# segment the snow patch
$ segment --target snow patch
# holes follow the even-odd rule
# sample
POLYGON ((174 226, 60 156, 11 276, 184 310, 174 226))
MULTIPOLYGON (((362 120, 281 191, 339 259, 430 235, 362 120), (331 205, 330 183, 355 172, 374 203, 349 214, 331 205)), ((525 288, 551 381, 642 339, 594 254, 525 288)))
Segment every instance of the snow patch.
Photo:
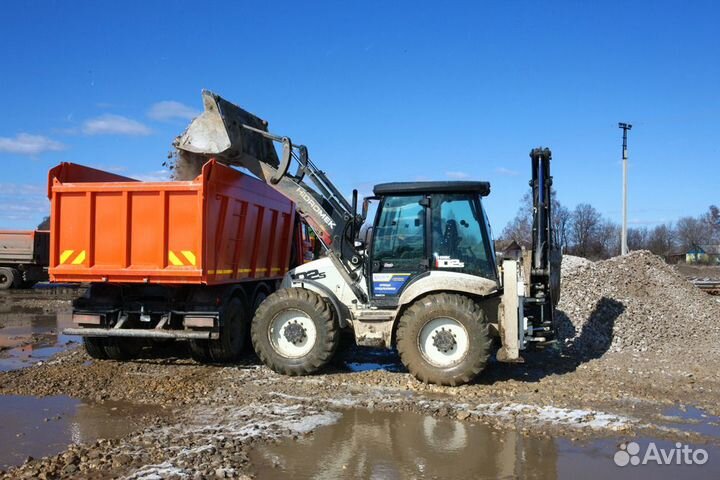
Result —
POLYGON ((581 409, 570 409, 551 406, 539 406, 524 404, 508 404, 494 403, 478 405, 471 413, 488 416, 501 417, 520 417, 524 420, 539 423, 553 423, 573 427, 599 429, 623 430, 629 427, 632 422, 631 418, 601 412, 581 409))

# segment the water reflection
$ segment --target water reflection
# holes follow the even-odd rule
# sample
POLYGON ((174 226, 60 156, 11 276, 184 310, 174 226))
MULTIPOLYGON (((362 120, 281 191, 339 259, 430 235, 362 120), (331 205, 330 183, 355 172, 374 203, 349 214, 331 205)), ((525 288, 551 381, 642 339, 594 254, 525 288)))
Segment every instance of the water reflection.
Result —
POLYGON ((163 413, 161 408, 152 406, 130 404, 122 402, 83 403, 79 400, 64 396, 43 397, 13 396, 0 396, 0 468, 4 469, 12 465, 19 465, 29 456, 37 458, 58 453, 65 450, 70 443, 91 443, 100 438, 117 438, 143 427, 144 423, 143 419, 163 413))
POLYGON ((62 334, 62 329, 73 325, 70 312, 62 312, 55 314, 42 314, 12 313, 0 313, 0 371, 7 371, 24 367, 41 360, 45 360, 68 347, 73 341, 70 337, 62 334))
POLYGON ((409 413, 391 413, 361 410, 352 410, 346 412, 337 424, 318 429, 312 436, 265 447, 252 452, 252 458, 260 478, 273 478, 281 472, 287 477, 324 479, 349 478, 374 478, 393 479, 416 478, 507 478, 533 476, 544 478, 556 478, 557 453, 555 442, 548 438, 527 437, 512 431, 499 432, 487 426, 409 413))

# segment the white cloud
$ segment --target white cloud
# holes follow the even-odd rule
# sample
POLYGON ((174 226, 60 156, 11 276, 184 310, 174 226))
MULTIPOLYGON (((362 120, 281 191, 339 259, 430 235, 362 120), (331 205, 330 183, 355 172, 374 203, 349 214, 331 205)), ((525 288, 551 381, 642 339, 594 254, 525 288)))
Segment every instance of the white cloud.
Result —
POLYGON ((498 167, 495 169, 495 173, 502 175, 509 176, 518 176, 520 173, 518 171, 502 167, 498 167))
POLYGON ((90 135, 115 134, 120 135, 148 135, 153 132, 150 128, 139 122, 119 115, 109 114, 105 114, 98 117, 85 121, 83 125, 83 133, 90 135))
POLYGON ((170 172, 166 169, 160 169, 155 171, 132 175, 128 175, 134 179, 146 182, 161 182, 170 181, 170 172))
POLYGON ((469 178, 470 176, 468 173, 460 171, 446 171, 445 174, 448 178, 455 180, 461 180, 469 178))
POLYGON ((175 101, 161 101, 152 105, 147 114, 150 118, 160 121, 166 121, 176 119, 181 119, 190 120, 198 116, 200 112, 182 103, 175 101))
POLYGON ((6 137, 0 137, 0 152, 5 153, 28 155, 37 155, 44 152, 53 151, 60 151, 65 149, 65 145, 44 136, 27 134, 28 133, 19 133, 14 138, 6 137))
POLYGON ((49 202, 46 196, 46 188, 42 185, 34 184, 0 183, 0 202, 3 206, 0 210, 0 228, 25 229, 31 229, 36 227, 44 217, 49 214, 50 209, 49 202))

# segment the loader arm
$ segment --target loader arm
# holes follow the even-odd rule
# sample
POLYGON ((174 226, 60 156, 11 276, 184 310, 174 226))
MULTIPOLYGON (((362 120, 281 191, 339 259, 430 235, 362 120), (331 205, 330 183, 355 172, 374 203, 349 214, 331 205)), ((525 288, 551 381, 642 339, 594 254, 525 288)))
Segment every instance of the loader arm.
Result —
POLYGON ((293 144, 290 138, 272 134, 267 131, 267 122, 225 100, 215 93, 206 90, 202 91, 204 110, 174 142, 181 163, 201 163, 212 157, 227 164, 246 168, 257 177, 295 203, 297 211, 314 231, 335 262, 342 264, 341 270, 348 276, 349 284, 358 278, 357 271, 362 264, 362 256, 355 246, 354 238, 363 220, 356 215, 356 192, 351 205, 325 174, 310 160, 306 146, 293 144), (274 143, 281 144, 282 154, 278 159, 274 143), (292 161, 298 165, 294 174, 288 173, 292 161))

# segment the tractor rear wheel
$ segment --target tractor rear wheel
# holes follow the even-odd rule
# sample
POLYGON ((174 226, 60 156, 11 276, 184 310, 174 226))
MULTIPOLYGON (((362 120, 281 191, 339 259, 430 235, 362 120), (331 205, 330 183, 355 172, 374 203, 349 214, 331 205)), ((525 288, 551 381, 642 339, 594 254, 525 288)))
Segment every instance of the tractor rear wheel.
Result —
POLYGON ((259 305, 251 326, 252 343, 257 354, 263 363, 276 372, 287 375, 307 375, 317 372, 331 360, 339 344, 339 328, 330 307, 319 294, 303 288, 290 288, 277 291, 268 297, 259 305))
POLYGON ((456 294, 434 294, 421 299, 409 307, 399 321, 397 331, 397 347, 402 361, 411 374, 422 382, 453 386, 469 383, 484 369, 490 354, 490 344, 489 328, 484 311, 470 298, 456 294))

